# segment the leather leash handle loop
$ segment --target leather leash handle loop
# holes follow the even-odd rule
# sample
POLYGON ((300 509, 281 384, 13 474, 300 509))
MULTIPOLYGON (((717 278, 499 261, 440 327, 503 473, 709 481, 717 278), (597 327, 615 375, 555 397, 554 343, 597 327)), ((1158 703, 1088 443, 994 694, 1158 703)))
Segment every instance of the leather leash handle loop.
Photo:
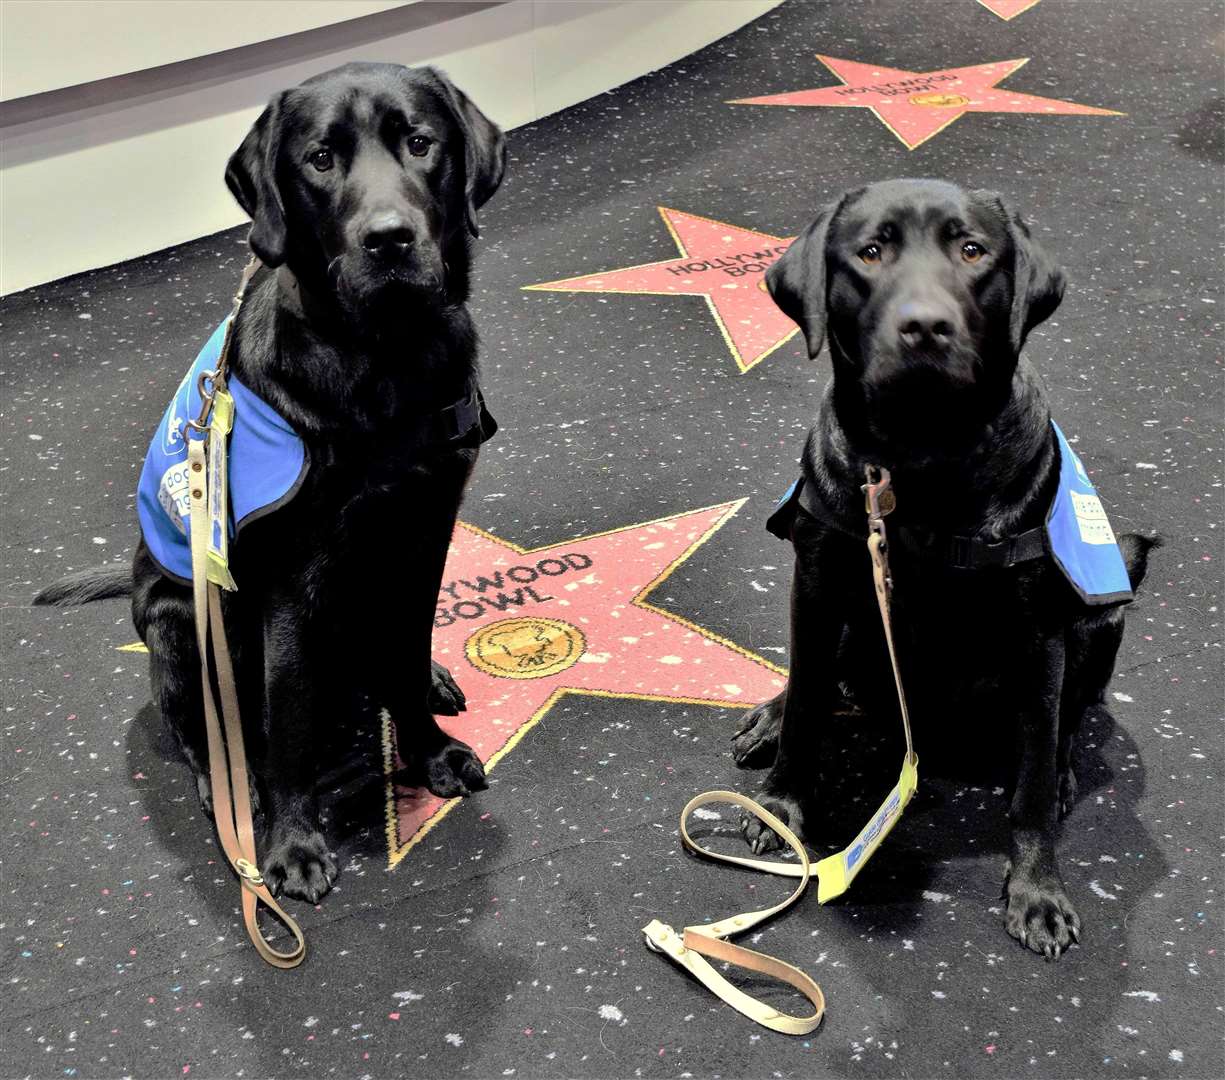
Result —
POLYGON ((680 833, 685 849, 707 858, 780 876, 800 878, 796 887, 786 899, 772 907, 730 916, 711 924, 687 926, 681 934, 655 919, 642 929, 649 948, 662 953, 689 972, 720 999, 756 1023, 783 1034, 801 1035, 810 1033, 822 1022, 826 1002, 819 985, 800 969, 768 955, 725 941, 726 937, 745 932, 785 910, 805 893, 811 874, 811 864, 802 842, 781 820, 747 796, 723 789, 699 794, 686 805, 681 816, 680 833), (712 851, 696 842, 687 830, 688 819, 695 809, 712 802, 731 803, 752 814, 776 831, 798 857, 798 864, 746 858, 712 851), (783 1013, 734 986, 708 963, 707 957, 785 982, 804 995, 813 1004, 814 1012, 806 1017, 783 1013))
POLYGON ((782 876, 804 878, 803 882, 780 908, 795 901, 803 891, 811 872, 811 865, 806 849, 793 831, 778 818, 748 796, 730 790, 713 790, 698 795, 691 799, 682 810, 680 829, 682 842, 687 850, 710 859, 782 876), (687 827, 688 820, 695 810, 710 803, 732 804, 751 813, 777 833, 798 857, 798 863, 793 864, 726 854, 703 847, 692 838, 687 827))
POLYGON ((252 944, 267 963, 280 968, 294 968, 305 958, 305 938, 295 921, 277 903, 259 875, 245 750, 233 667, 224 628, 219 588, 206 578, 209 519, 206 495, 206 438, 188 438, 191 559, 195 626, 201 665, 201 678, 215 823, 223 852, 240 879, 243 920, 252 944), (258 906, 262 902, 296 939, 296 945, 285 953, 271 947, 258 923, 258 906), (215 664, 220 710, 213 692, 209 657, 210 638, 215 664))

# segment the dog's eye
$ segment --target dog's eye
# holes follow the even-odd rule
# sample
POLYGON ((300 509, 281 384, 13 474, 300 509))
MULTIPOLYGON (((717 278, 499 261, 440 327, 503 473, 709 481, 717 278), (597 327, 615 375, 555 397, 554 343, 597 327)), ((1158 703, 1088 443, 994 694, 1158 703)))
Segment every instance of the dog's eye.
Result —
POLYGON ((869 244, 858 252, 858 254, 862 261, 869 264, 874 264, 880 262, 882 253, 881 247, 876 244, 869 244))
POLYGON ((333 159, 332 152, 326 148, 321 148, 311 153, 308 159, 311 164, 317 171, 324 172, 330 170, 333 166, 333 159))
POLYGON ((428 152, 433 141, 424 135, 414 135, 408 138, 407 144, 410 154, 419 157, 425 156, 428 152))
POLYGON ((973 263, 978 261, 986 254, 986 250, 979 244, 972 241, 968 241, 962 245, 961 252, 963 259, 969 263, 973 263))

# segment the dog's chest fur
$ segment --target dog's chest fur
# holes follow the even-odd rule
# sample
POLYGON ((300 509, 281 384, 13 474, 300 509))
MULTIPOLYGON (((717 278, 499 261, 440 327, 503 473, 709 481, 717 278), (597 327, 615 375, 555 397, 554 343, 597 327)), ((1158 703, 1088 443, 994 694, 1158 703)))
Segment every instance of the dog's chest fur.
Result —
POLYGON ((432 518, 443 505, 449 512, 458 504, 463 486, 477 455, 476 449, 453 450, 424 456, 402 457, 393 445, 337 453, 319 469, 309 498, 320 517, 319 527, 330 545, 352 557, 411 551, 422 536, 422 525, 427 517, 432 518))
POLYGON ((292 585, 309 612, 348 625, 366 618, 392 596, 400 596, 420 586, 423 559, 447 544, 438 538, 435 522, 452 520, 478 452, 472 448, 407 459, 382 446, 327 447, 308 444, 312 465, 302 489, 288 506, 245 530, 236 552, 241 580, 292 585))
MULTIPOLYGON (((1059 586, 1042 561, 1007 570, 956 571, 896 550, 891 560, 894 583, 892 622, 910 706, 916 717, 942 718, 1014 687, 1019 674, 1028 668, 1027 655, 1039 624, 1064 605, 1052 593, 1059 586)), ((868 648, 858 648, 856 682, 891 705, 894 683, 883 644, 879 612, 868 581, 854 622, 868 648)))

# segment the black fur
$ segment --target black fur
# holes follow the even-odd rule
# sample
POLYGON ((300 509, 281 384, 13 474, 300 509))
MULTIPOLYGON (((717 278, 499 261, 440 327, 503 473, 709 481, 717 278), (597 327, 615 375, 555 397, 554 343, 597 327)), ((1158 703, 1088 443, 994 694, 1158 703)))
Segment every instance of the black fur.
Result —
MULTIPOLYGON (((814 358, 828 335, 833 371, 803 453, 804 482, 824 511, 816 517, 799 510, 792 532, 796 561, 791 610, 791 673, 784 693, 748 713, 733 745, 741 765, 771 764, 760 801, 802 833, 836 714, 848 691, 873 713, 896 716, 896 704, 865 544, 864 467, 869 463, 890 469, 898 507, 885 521, 892 539, 909 534, 918 544, 891 544, 895 634, 919 747, 974 701, 976 718, 962 736, 984 756, 1017 761, 1005 923, 1010 934, 1039 953, 1056 958, 1079 936, 1079 920, 1060 877, 1054 847, 1057 818, 1076 795, 1071 751, 1084 711, 1101 703, 1123 631, 1123 609, 1083 606, 1049 558, 994 570, 958 571, 915 553, 924 537, 953 534, 996 540, 1041 525, 1059 476, 1048 406, 1036 373, 1019 353, 1030 331, 1058 308, 1065 278, 999 196, 933 181, 890 181, 849 193, 824 211, 767 274, 767 285, 780 308, 800 323, 814 358), (1004 734, 1016 722, 1016 755, 1004 734)), ((1134 587, 1141 582, 1154 540, 1130 534, 1120 541, 1134 587)), ((743 833, 757 852, 778 846, 778 837, 754 818, 746 818, 743 833)))
MULTIPOLYGON (((418 435, 430 414, 457 401, 476 374, 477 340, 467 308, 470 234, 476 234, 476 212, 502 182, 505 155, 503 135, 439 71, 388 64, 349 64, 276 95, 230 160, 225 181, 253 221, 249 242, 268 268, 257 275, 237 320, 230 356, 233 372, 291 423, 305 443, 311 466, 303 487, 287 506, 244 526, 231 555, 238 592, 224 594, 225 622, 234 657, 247 740, 266 827, 261 870, 273 890, 314 902, 328 891, 338 871, 320 832, 315 795, 317 725, 344 724, 357 689, 391 712, 407 781, 423 784, 440 797, 462 796, 486 787, 483 766, 470 748, 444 734, 432 715, 464 709, 463 691, 430 657, 432 620, 450 537, 478 443, 420 453, 418 435)), ((141 540, 130 577, 134 623, 150 650, 152 693, 195 773, 204 805, 210 806, 198 656, 189 588, 162 573, 141 540)), ((42 602, 68 603, 117 594, 118 574, 80 575, 42 591, 42 602)))
POLYGON ((133 590, 133 578, 131 566, 124 565, 87 569, 69 574, 40 590, 32 600, 34 605, 76 606, 99 600, 130 596, 133 590))

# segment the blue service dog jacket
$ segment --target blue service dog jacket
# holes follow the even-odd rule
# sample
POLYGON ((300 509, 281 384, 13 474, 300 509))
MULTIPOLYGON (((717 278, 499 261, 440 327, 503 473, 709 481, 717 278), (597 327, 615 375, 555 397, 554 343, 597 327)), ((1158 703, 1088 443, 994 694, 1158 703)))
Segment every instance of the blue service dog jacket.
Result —
MULTIPOLYGON (((1133 596, 1124 560, 1103 507, 1081 461, 1053 419, 1051 425, 1059 456, 1059 484, 1047 513, 1043 529, 1043 554, 1049 556, 1084 603, 1097 606, 1130 602, 1133 596)), ((776 536, 789 540, 794 516, 801 503, 804 481, 802 477, 791 485, 769 518, 767 528, 776 536)))
MULTIPOLYGON (((140 477, 137 495, 138 516, 146 546, 163 572, 186 583, 192 578, 189 532, 189 468, 187 458, 187 437, 203 437, 185 428, 186 421, 199 415, 201 404, 199 377, 202 372, 215 370, 225 336, 226 324, 224 320, 204 345, 176 391, 149 446, 140 477)), ((228 459, 231 538, 247 522, 285 505, 299 489, 309 467, 305 444, 286 420, 231 373, 226 384, 235 404, 234 426, 230 435, 228 459)))
MULTIPOLYGON (((225 337, 224 321, 206 342, 180 384, 150 444, 138 483, 137 504, 140 526, 151 555, 164 573, 187 584, 191 582, 187 438, 203 437, 185 428, 185 422, 198 416, 202 405, 198 379, 203 371, 215 371, 225 337)), ((228 446, 229 506, 229 534, 234 539, 245 524, 285 506, 301 488, 310 466, 306 444, 286 420, 231 372, 227 377, 227 388, 234 400, 234 420, 228 446)), ((498 428, 487 409, 475 382, 468 387, 465 398, 430 417, 413 449, 421 451, 485 442, 498 428)))

